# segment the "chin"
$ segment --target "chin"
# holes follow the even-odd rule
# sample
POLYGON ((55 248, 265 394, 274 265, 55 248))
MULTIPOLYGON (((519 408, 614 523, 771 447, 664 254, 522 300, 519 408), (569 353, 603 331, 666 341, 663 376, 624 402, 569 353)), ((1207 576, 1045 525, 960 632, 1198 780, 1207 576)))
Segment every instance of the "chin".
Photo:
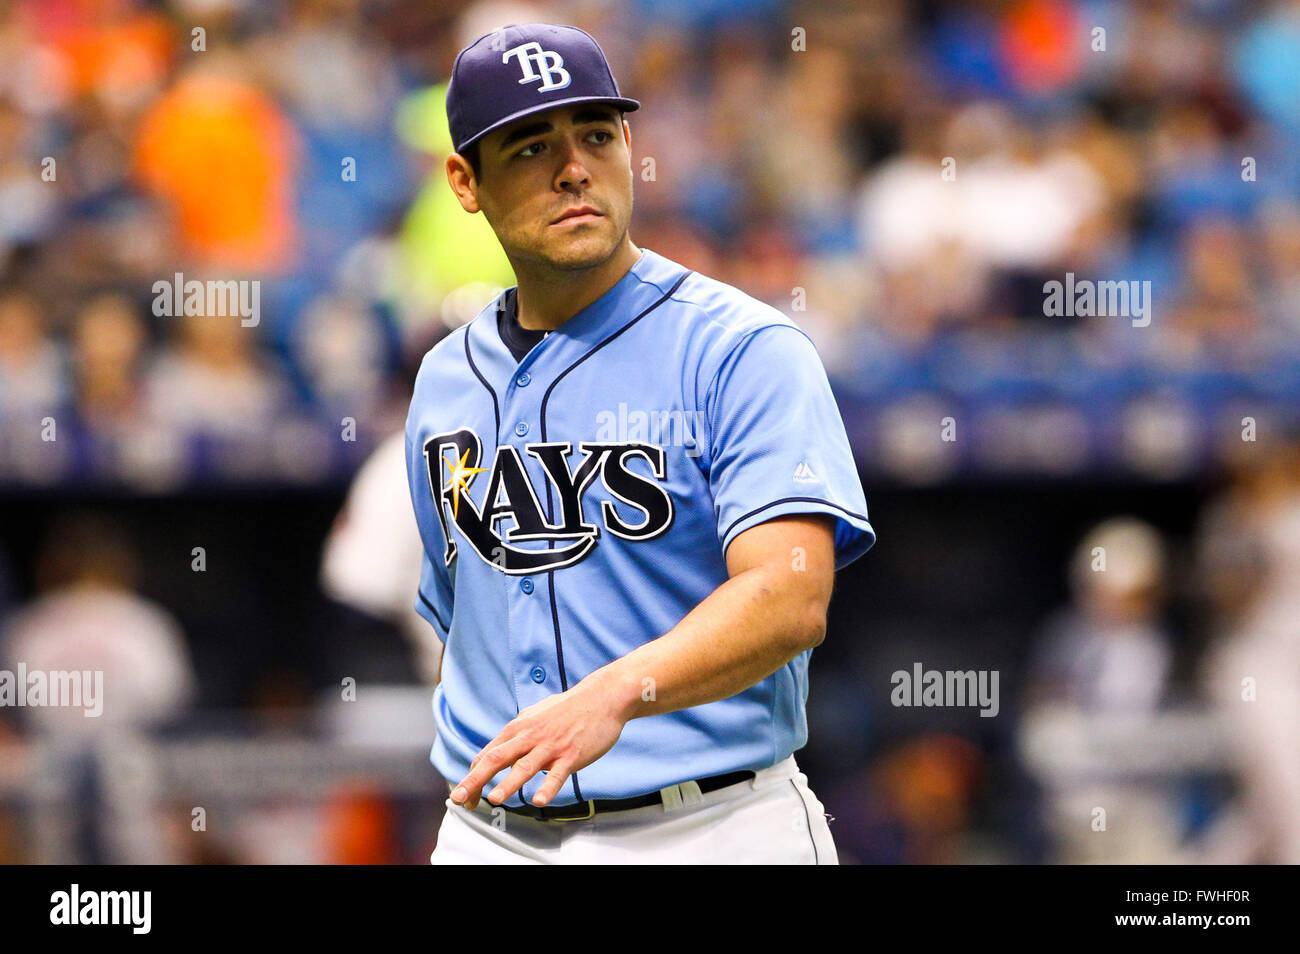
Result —
POLYGON ((617 248, 617 244, 603 236, 590 236, 578 238, 547 248, 546 257, 554 267, 567 270, 578 270, 595 267, 609 260, 617 248))

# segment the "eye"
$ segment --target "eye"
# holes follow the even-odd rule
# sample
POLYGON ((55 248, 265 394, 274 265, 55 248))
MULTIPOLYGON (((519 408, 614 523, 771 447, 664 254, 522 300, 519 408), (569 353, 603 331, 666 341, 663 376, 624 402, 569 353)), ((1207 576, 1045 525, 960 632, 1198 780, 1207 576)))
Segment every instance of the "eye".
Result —
POLYGON ((591 134, 592 136, 605 137, 599 140, 598 139, 598 144, 604 144, 613 140, 614 136, 609 130, 594 130, 591 134))
POLYGON ((540 150, 544 144, 540 141, 529 144, 522 149, 516 154, 516 158, 527 158, 537 155, 538 151, 529 151, 532 150, 540 150))

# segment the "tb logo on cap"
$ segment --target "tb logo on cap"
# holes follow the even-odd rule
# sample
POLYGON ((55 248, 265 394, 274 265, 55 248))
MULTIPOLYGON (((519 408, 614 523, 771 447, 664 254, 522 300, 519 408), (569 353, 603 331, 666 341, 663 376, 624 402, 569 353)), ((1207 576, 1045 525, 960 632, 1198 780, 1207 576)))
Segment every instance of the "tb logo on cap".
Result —
POLYGON ((545 50, 534 40, 506 51, 502 57, 502 62, 506 64, 512 56, 518 56, 523 78, 518 81, 520 85, 541 81, 537 91, 541 92, 562 89, 570 85, 571 81, 570 73, 563 67, 563 58, 558 52, 545 50))

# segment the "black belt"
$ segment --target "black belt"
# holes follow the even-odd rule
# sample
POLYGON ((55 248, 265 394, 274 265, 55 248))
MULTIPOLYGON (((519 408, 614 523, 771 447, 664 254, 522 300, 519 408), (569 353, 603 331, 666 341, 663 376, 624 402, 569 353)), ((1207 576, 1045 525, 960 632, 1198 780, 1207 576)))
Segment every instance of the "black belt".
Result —
MULTIPOLYGON (((571 805, 538 807, 530 804, 502 806, 509 812, 547 821, 568 821, 588 819, 599 813, 620 811, 662 804, 662 793, 658 790, 648 794, 618 799, 603 799, 589 800, 571 805)), ((755 771, 745 770, 694 780, 703 794, 756 778, 755 771)))

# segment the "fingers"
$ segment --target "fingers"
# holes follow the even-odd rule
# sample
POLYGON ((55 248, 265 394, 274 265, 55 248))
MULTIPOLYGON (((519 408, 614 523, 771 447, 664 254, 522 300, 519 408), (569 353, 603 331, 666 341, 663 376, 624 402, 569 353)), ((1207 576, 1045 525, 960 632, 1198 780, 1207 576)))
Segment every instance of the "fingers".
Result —
POLYGON ((493 789, 487 796, 489 802, 495 805, 501 804, 516 792, 544 766, 545 762, 538 750, 534 750, 515 762, 510 772, 504 781, 493 789))
MULTIPOLYGON (((558 793, 571 774, 573 763, 571 759, 553 759, 540 749, 534 749, 515 760, 507 777, 485 796, 492 805, 501 805, 517 792, 540 771, 547 770, 546 779, 533 798, 533 804, 541 807, 547 805, 558 793)), ((463 788, 466 794, 462 804, 473 810, 480 801, 482 787, 508 762, 500 754, 506 747, 500 747, 490 754, 486 748, 465 780, 452 795, 453 801, 462 803, 460 796, 463 788)))
MULTIPOLYGON (((473 810, 485 796, 492 805, 502 805, 540 771, 550 771, 533 799, 533 803, 539 807, 548 804, 557 794, 575 767, 576 753, 585 747, 574 743, 574 737, 590 727, 580 723, 586 714, 584 710, 576 716, 564 708, 565 695, 557 694, 523 711, 502 730, 498 736, 480 750, 471 762, 469 772, 451 794, 452 802, 473 810), (482 789, 506 768, 511 769, 503 780, 484 796, 482 789)), ((610 748, 607 742, 600 751, 610 748)))
POLYGON ((513 763, 528 751, 530 747, 516 739, 512 739, 499 744, 491 743, 482 750, 471 765, 471 770, 459 784, 451 795, 452 801, 471 809, 475 808, 479 802, 482 787, 488 783, 502 768, 513 763))
MULTIPOLYGON (((465 806, 471 810, 477 807, 480 797, 480 792, 477 788, 471 791, 469 790, 463 780, 461 786, 465 788, 468 796, 465 801, 465 806)), ((472 775, 483 759, 483 754, 495 745, 500 743, 495 741, 484 747, 473 759, 470 766, 470 775, 465 776, 467 782, 472 775)), ((457 797, 453 792, 453 801, 457 797)), ((481 784, 487 784, 485 779, 481 784)))
POLYGON ((556 761, 547 772, 546 780, 532 799, 534 806, 543 807, 551 801, 564 785, 571 773, 572 761, 556 761))

